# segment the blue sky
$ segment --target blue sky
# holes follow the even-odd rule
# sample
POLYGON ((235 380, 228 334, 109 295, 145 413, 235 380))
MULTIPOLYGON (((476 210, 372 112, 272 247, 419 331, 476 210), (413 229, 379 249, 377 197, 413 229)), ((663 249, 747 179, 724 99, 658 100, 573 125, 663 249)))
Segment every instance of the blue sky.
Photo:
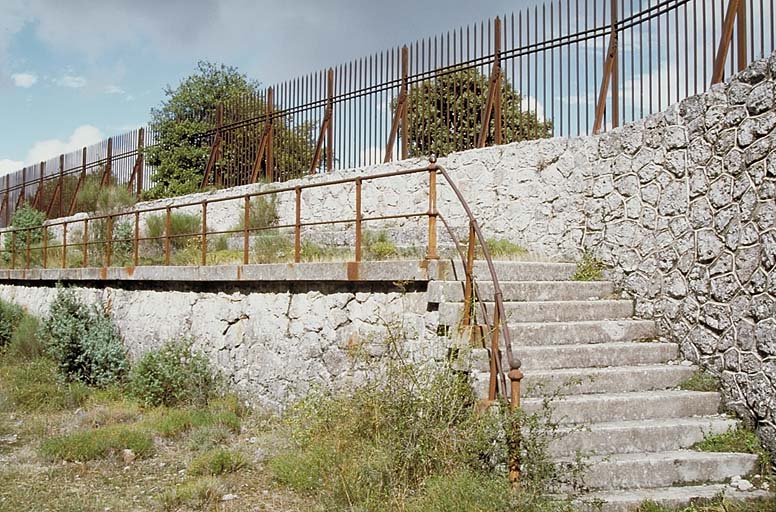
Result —
POLYGON ((160 103, 165 85, 175 85, 192 71, 200 58, 233 65, 265 85, 336 64, 389 47, 533 4, 525 0, 450 1, 446 0, 409 1, 308 0, 277 2, 242 0, 0 0, 0 116, 3 120, 0 136, 0 174, 145 124, 150 108, 160 103))

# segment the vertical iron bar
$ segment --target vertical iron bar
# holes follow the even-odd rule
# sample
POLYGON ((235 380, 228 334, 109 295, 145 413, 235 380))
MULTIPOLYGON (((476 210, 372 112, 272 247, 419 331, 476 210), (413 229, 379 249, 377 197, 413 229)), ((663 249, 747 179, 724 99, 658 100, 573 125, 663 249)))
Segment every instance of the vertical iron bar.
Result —
POLYGON ((249 249, 250 223, 250 214, 251 206, 250 195, 246 194, 244 198, 244 217, 243 224, 244 222, 243 233, 243 264, 246 265, 249 263, 249 249))
POLYGON ((88 248, 89 230, 88 228, 89 224, 89 220, 87 217, 84 221, 84 227, 82 245, 82 267, 85 268, 88 266, 88 248))
MULTIPOLYGON (((612 90, 612 126, 615 128, 619 126, 620 122, 619 89, 619 44, 616 43, 614 49, 615 52, 611 74, 612 90)), ((619 39, 618 14, 618 7, 617 0, 611 0, 611 12, 613 36, 616 42, 619 39)))
POLYGON ((134 214, 134 221, 133 244, 133 267, 137 267, 139 264, 139 245, 140 231, 139 227, 140 221, 140 214, 136 211, 134 214))
POLYGON ((63 234, 62 249, 62 253, 61 268, 68 268, 67 261, 67 237, 68 229, 67 231, 68 224, 66 221, 63 225, 63 234))
POLYGON ((171 254, 171 207, 167 205, 166 209, 165 222, 165 265, 170 266, 171 254))
POLYGON ((436 185, 437 171, 433 162, 429 169, 429 185, 428 198, 429 202, 428 217, 428 247, 426 259, 438 259, 437 248, 437 230, 436 226, 437 218, 437 189, 436 185))
POLYGON ((356 262, 360 262, 362 257, 362 208, 361 204, 362 186, 362 180, 360 177, 355 180, 355 238, 354 259, 356 262))
POLYGON ((202 215, 201 238, 201 265, 206 267, 207 263, 207 229, 207 211, 208 201, 205 199, 202 203, 202 215))
POLYGON ((302 190, 299 186, 295 186, 295 216, 294 239, 294 262, 299 264, 301 255, 301 194, 302 190))
POLYGON ((108 215, 106 225, 106 243, 105 262, 104 266, 108 269, 111 265, 111 257, 112 239, 113 217, 112 215, 108 215))

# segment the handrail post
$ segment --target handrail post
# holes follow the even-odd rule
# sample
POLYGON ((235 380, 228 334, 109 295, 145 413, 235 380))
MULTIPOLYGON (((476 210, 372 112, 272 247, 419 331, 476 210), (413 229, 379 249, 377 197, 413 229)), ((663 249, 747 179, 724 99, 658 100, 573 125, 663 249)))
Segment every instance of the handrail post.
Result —
POLYGON ((428 222, 428 247, 426 259, 438 259, 437 248, 437 190, 436 183, 437 173, 435 165, 432 163, 429 167, 429 199, 428 222))
POLYGON ((475 256, 475 244, 476 236, 473 222, 469 222, 469 234, 467 255, 465 271, 464 302, 462 325, 466 327, 470 326, 472 322, 473 290, 473 267, 475 256))
POLYGON ((139 245, 140 231, 139 229, 140 213, 136 211, 134 215, 134 222, 133 245, 133 267, 137 267, 139 263, 139 245))
POLYGON ((202 203, 202 215, 201 238, 201 265, 206 267, 207 263, 207 211, 208 201, 204 200, 202 203))
POLYGON ((249 263, 249 247, 250 225, 250 195, 246 193, 244 200, 244 225, 243 234, 244 238, 243 249, 243 264, 246 265, 249 263))
POLYGON ((16 256, 16 231, 15 229, 11 231, 11 268, 15 270, 16 256))
POLYGON ((58 213, 60 217, 64 216, 63 202, 64 186, 64 154, 61 154, 59 164, 59 175, 57 187, 58 191, 58 206, 59 210, 58 213))
POLYGON ((108 215, 106 225, 106 244, 105 263, 105 267, 108 268, 111 266, 111 258, 112 236, 113 224, 112 215, 108 215))
POLYGON ((45 225, 41 228, 43 229, 42 234, 42 242, 43 246, 42 251, 42 266, 45 270, 47 267, 47 263, 48 241, 48 227, 49 226, 45 225))
MULTIPOLYGON (((746 25, 747 19, 746 1, 740 1, 738 6, 737 17, 737 50, 738 70, 739 72, 745 70, 748 64, 747 51, 747 43, 746 39, 747 31, 746 25)), ((766 14, 762 13, 760 14, 764 16, 766 14)))
POLYGON ((82 244, 82 267, 84 268, 88 266, 88 245, 89 229, 88 231, 89 220, 87 217, 84 221, 84 228, 82 244))
POLYGON ((170 265, 171 255, 171 242, 170 238, 171 232, 171 207, 167 205, 166 209, 165 226, 165 265, 168 266, 170 265))
POLYGON ((62 245, 62 269, 67 268, 67 228, 68 224, 66 221, 63 226, 62 245))
POLYGON ((31 228, 27 228, 26 233, 26 240, 25 263, 25 269, 30 269, 31 257, 31 228))
POLYGON ((359 176, 355 182, 355 239, 354 258, 355 262, 360 262, 362 258, 362 204, 361 206, 362 198, 362 180, 359 176))
POLYGON ((295 186, 295 216, 294 239, 294 262, 299 263, 301 259, 301 193, 302 191, 300 186, 295 186))
POLYGON ((327 127, 326 142, 326 172, 332 172, 334 159, 333 153, 334 149, 334 113, 333 109, 334 89, 334 70, 329 67, 327 79, 327 100, 329 112, 329 119, 327 127))

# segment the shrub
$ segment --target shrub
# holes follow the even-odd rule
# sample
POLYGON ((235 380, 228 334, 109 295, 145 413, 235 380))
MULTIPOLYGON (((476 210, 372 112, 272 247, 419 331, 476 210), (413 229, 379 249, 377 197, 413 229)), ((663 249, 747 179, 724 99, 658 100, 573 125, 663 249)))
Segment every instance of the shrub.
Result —
MULTIPOLYGON (((170 244, 172 249, 177 250, 183 249, 190 243, 191 237, 201 234, 202 222, 200 214, 191 214, 175 212, 170 214, 170 244), (191 235, 189 236, 177 236, 179 235, 191 235)), ((147 232, 147 236, 156 239, 149 242, 157 251, 163 252, 165 247, 166 225, 166 214, 148 216, 146 220, 147 232)))
POLYGON ((390 238, 388 234, 384 231, 375 232, 369 231, 363 231, 363 241, 364 259, 371 260, 383 260, 394 257, 399 256, 399 250, 395 243, 390 238))
POLYGON ((597 281, 603 279, 603 274, 604 266, 602 262, 594 257, 591 253, 585 252, 578 263, 576 272, 572 275, 571 279, 575 281, 597 281))
POLYGON ((4 368, 2 372, 2 377, 3 388, 10 401, 16 408, 26 411, 54 411, 66 409, 73 409, 82 405, 89 396, 89 389, 81 382, 68 383, 62 382, 62 377, 58 375, 55 363, 46 359, 37 359, 30 362, 4 368))
POLYGON ((12 335, 7 351, 7 356, 11 359, 17 361, 31 361, 46 356, 45 348, 38 338, 37 332, 40 327, 39 319, 29 314, 24 314, 18 324, 12 335))
POLYGON ((52 460, 78 461, 80 462, 105 458, 119 453, 124 449, 131 449, 136 456, 142 458, 150 455, 153 451, 154 446, 152 436, 133 425, 112 425, 86 431, 81 431, 49 438, 42 442, 40 450, 45 457, 52 460))
POLYGON ((129 365, 120 334, 117 327, 103 308, 93 305, 89 307, 79 301, 72 290, 59 287, 47 318, 41 326, 38 335, 49 353, 58 364, 61 371, 70 380, 76 380, 91 385, 104 386, 121 380, 127 372, 129 365))
POLYGON ((4 349, 10 342, 14 333, 25 314, 23 309, 18 305, 0 299, 0 350, 4 349))
POLYGON ((466 512, 484 510, 496 512, 501 511, 525 510, 513 508, 509 484, 507 480, 482 473, 475 472, 466 468, 456 470, 451 474, 431 477, 426 484, 424 490, 407 508, 407 512, 466 512))
POLYGON ((263 231, 256 236, 253 245, 253 254, 254 262, 262 264, 266 263, 287 262, 293 260, 294 248, 293 243, 283 234, 276 231, 263 231))
MULTIPOLYGON (((273 195, 269 196, 255 196, 250 202, 249 213, 249 229, 259 229, 268 228, 277 225, 279 219, 279 215, 277 211, 277 196, 273 195)), ((242 213, 238 225, 241 230, 245 227, 244 215, 242 213)))
POLYGON ((167 343, 159 349, 147 352, 138 362, 131 372, 130 387, 132 394, 143 403, 150 406, 194 405, 199 406, 205 405, 221 393, 221 377, 212 371, 205 355, 192 351, 192 340, 176 340, 167 343))
POLYGON ((3 251, 3 262, 8 263, 11 259, 11 252, 15 250, 17 262, 23 261, 28 264, 26 252, 28 242, 31 248, 42 242, 44 234, 43 225, 47 215, 43 212, 38 210, 26 203, 15 211, 11 221, 10 228, 26 230, 24 231, 17 231, 13 237, 11 233, 4 234, 3 251))
POLYGON ((126 186, 116 185, 112 184, 103 186, 100 185, 102 177, 101 171, 99 174, 93 174, 88 176, 81 185, 76 198, 76 210, 82 212, 90 212, 109 213, 118 211, 133 206, 136 202, 136 198, 134 194, 128 190, 126 186))
POLYGON ((208 475, 215 476, 234 472, 246 466, 247 462, 244 456, 239 452, 222 448, 216 448, 203 453, 192 460, 188 467, 189 473, 193 475, 208 475))

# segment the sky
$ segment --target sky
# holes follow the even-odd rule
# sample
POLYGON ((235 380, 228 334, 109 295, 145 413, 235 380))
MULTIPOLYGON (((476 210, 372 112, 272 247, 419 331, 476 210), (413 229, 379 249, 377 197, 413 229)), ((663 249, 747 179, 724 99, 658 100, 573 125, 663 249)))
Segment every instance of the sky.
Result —
POLYGON ((267 85, 348 61, 381 50, 535 4, 534 0, 360 0, 291 0, 286 2, 253 0, 0 0, 0 167, 0 175, 17 170, 23 166, 97 142, 102 138, 140 127, 148 121, 150 109, 161 102, 165 85, 175 86, 194 70, 198 59, 234 65, 249 76, 267 85))

